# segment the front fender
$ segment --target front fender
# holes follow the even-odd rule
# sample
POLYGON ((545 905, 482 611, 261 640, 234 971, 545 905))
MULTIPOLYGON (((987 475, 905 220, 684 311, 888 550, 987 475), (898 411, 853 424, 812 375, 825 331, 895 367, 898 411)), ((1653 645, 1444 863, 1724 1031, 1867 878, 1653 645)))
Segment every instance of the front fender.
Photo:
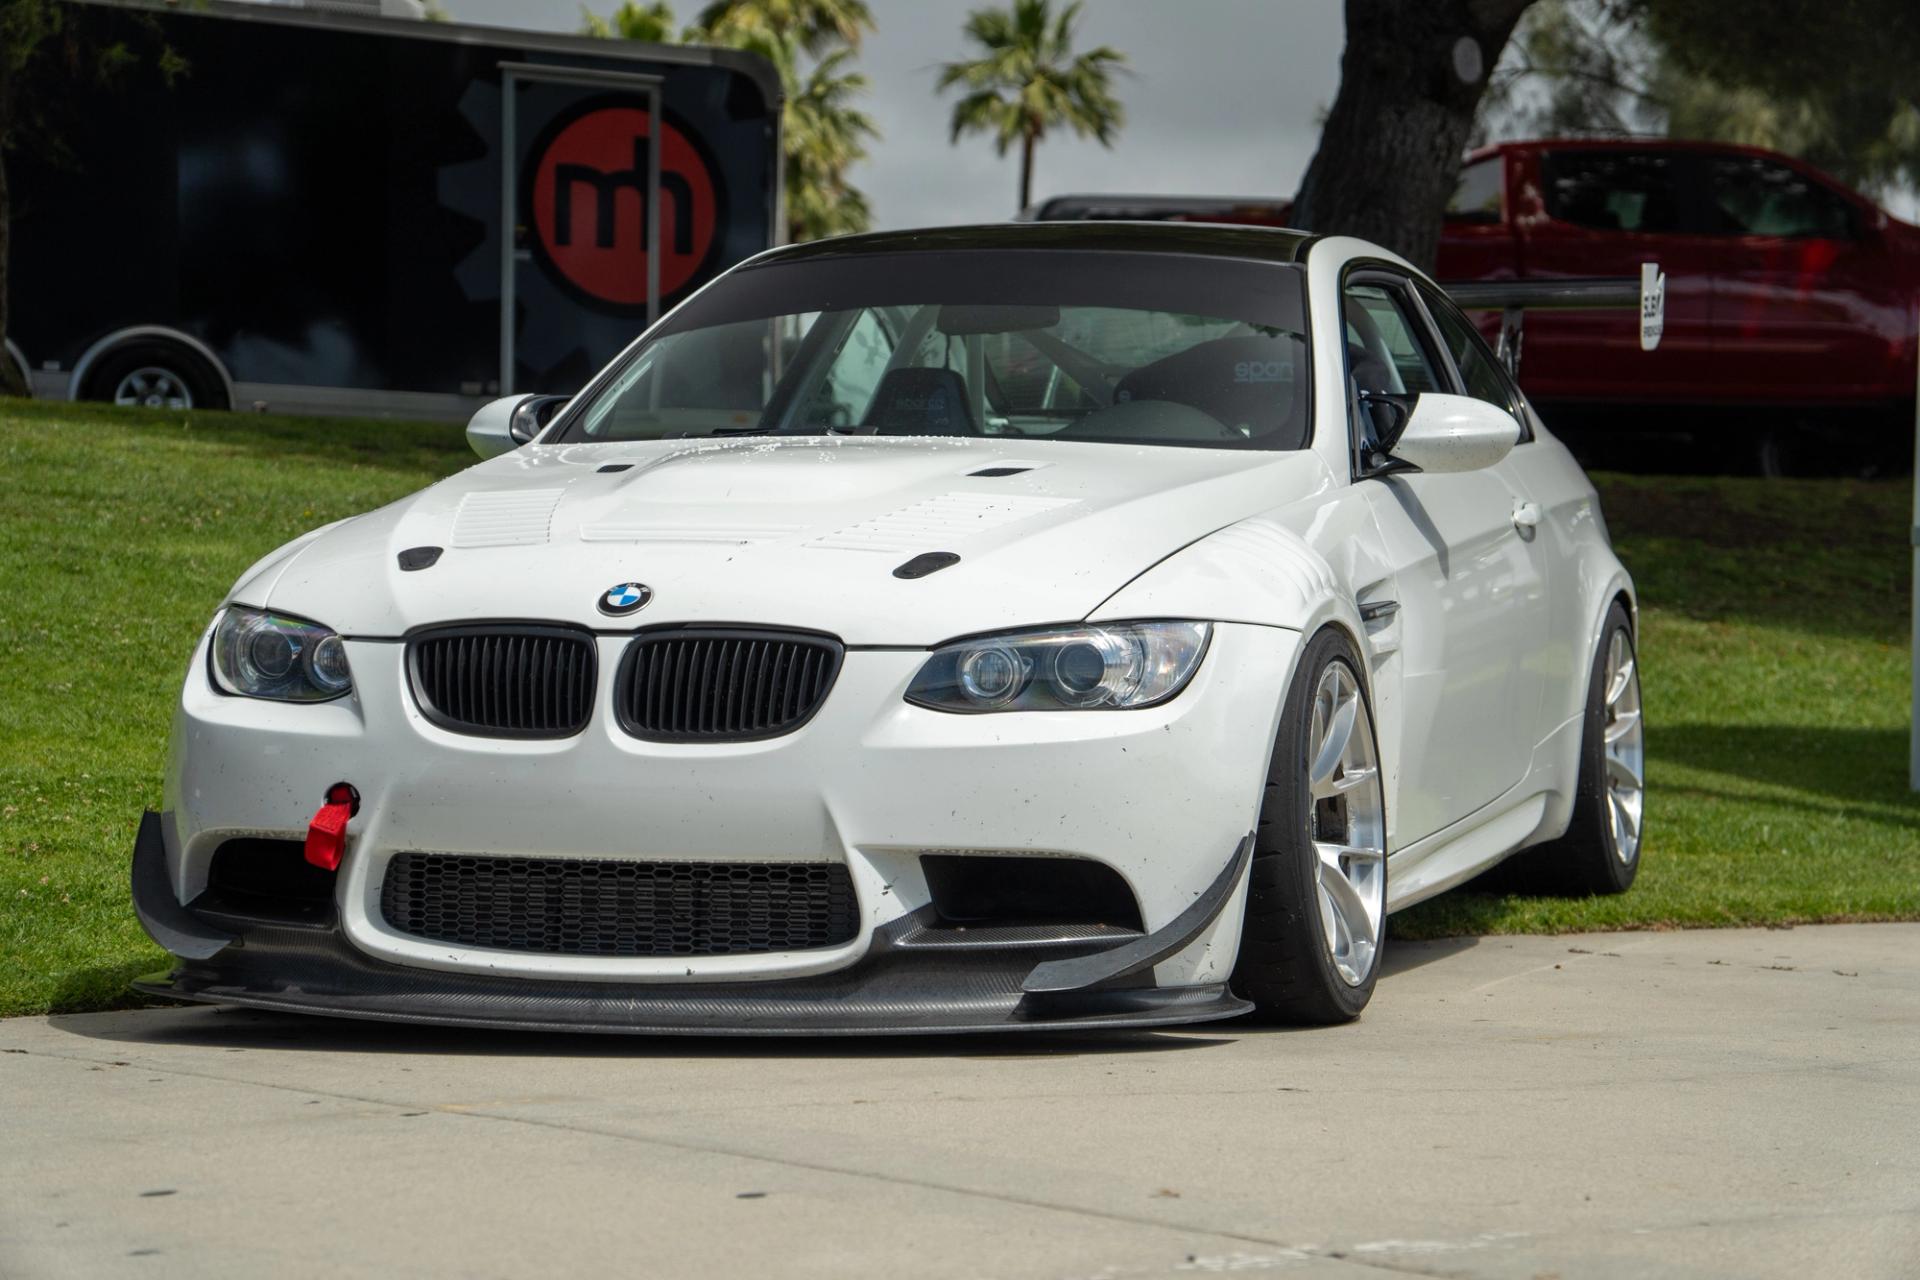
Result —
MULTIPOLYGON (((1355 597, 1358 587, 1381 576, 1385 568, 1366 559, 1373 541, 1363 530, 1342 531, 1321 539, 1352 563, 1334 563, 1276 515, 1260 515, 1226 527, 1165 558, 1118 590, 1087 617, 1094 622, 1147 618, 1189 618, 1277 627, 1310 636, 1325 625, 1338 625, 1349 634, 1363 654, 1369 653, 1355 597)), ((1368 519, 1362 504, 1340 504, 1321 510, 1336 520, 1342 515, 1368 519)))
POLYGON ((305 550, 323 535, 358 517, 347 517, 305 532, 261 557, 237 578, 222 603, 222 607, 237 600, 264 607, 273 587, 287 567, 305 550))

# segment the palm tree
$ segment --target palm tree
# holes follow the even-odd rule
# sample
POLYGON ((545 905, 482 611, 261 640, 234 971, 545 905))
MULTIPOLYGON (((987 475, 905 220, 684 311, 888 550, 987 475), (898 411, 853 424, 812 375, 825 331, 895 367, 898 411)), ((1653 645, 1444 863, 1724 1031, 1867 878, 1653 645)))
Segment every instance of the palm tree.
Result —
POLYGON ((587 34, 670 43, 702 43, 741 49, 765 56, 778 71, 785 100, 782 119, 783 168, 788 240, 800 241, 867 230, 872 217, 865 196, 846 180, 849 167, 867 157, 866 142, 879 135, 871 118, 852 104, 868 88, 866 76, 843 69, 873 21, 864 0, 716 0, 701 11, 698 23, 678 32, 669 0, 626 0, 609 20, 584 12, 587 34), (810 70, 801 70, 806 56, 815 60, 810 70))
POLYGON ((946 64, 940 77, 938 91, 958 86, 965 90, 951 117, 951 141, 971 132, 990 132, 1002 157, 1017 139, 1021 144, 1020 209, 1031 202, 1034 147, 1050 130, 1064 125, 1109 147, 1124 122, 1124 109, 1112 91, 1112 75, 1125 67, 1126 56, 1105 45, 1076 56, 1072 51, 1073 31, 1083 4, 1075 0, 1054 16, 1048 0, 1012 0, 1011 8, 975 10, 965 23, 964 34, 984 52, 976 60, 946 64))
POLYGON ((808 54, 820 56, 839 43, 857 50, 864 32, 875 27, 866 0, 713 0, 701 11, 697 27, 733 47, 741 47, 740 42, 755 36, 780 43, 795 43, 808 54))
POLYGON ((675 29, 675 20, 670 4, 663 0, 644 5, 636 0, 626 0, 610 17, 604 18, 583 8, 583 33, 602 38, 615 38, 650 43, 676 43, 680 38, 675 29))
POLYGON ((851 106, 851 99, 867 90, 867 77, 858 73, 839 74, 841 66, 854 54, 844 47, 825 56, 788 98, 784 115, 787 209, 790 237, 795 241, 865 231, 872 221, 865 195, 845 180, 851 165, 866 158, 865 140, 878 134, 869 116, 851 106))

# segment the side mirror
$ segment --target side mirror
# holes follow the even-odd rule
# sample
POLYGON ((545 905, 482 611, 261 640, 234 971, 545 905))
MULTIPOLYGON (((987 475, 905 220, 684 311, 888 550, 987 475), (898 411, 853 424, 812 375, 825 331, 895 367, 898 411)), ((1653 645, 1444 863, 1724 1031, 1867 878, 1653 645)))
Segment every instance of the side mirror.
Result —
POLYGON ((1387 458, 1375 475, 1408 468, 1437 473, 1473 471, 1491 466, 1501 461, 1521 438, 1521 426, 1510 413, 1476 398, 1433 392, 1423 392, 1414 397, 1397 432, 1383 441, 1387 458))
POLYGON ((470 420, 466 432, 469 445, 480 458, 487 459, 501 455, 532 441, 553 419, 570 398, 565 396, 529 394, 500 398, 481 407, 470 420))

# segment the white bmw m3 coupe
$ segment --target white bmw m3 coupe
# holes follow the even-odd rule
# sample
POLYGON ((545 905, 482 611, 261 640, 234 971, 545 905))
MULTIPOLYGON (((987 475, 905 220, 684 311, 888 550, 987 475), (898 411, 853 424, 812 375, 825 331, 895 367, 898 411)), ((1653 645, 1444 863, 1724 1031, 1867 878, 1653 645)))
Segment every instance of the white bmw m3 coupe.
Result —
POLYGON ((143 818, 132 870, 137 911, 178 964, 141 988, 179 998, 371 1018, 548 1029, 725 1033, 850 1033, 1154 1026, 1244 1015, 1318 1024, 1355 1018, 1374 991, 1388 916, 1509 858, 1534 885, 1580 894, 1626 890, 1640 854, 1643 760, 1633 586, 1611 549, 1593 489, 1444 291, 1391 254, 1357 240, 1215 226, 1002 225, 862 236, 775 250, 732 270, 666 316, 570 401, 519 397, 483 409, 468 432, 485 462, 404 500, 311 533, 270 554, 234 584, 194 655, 175 716, 164 811, 143 818))

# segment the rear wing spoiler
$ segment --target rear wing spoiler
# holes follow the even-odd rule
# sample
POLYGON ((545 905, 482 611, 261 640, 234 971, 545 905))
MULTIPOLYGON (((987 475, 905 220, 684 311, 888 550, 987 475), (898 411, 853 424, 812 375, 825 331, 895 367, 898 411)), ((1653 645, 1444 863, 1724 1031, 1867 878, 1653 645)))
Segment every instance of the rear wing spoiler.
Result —
POLYGON ((1523 336, 1524 317, 1526 310, 1638 310, 1640 314, 1640 345, 1643 352, 1655 350, 1664 331, 1664 295, 1666 278, 1655 263, 1643 263, 1640 277, 1571 277, 1545 280, 1460 282, 1442 287, 1463 311, 1501 311, 1501 326, 1496 352, 1511 374, 1518 375, 1523 336))

